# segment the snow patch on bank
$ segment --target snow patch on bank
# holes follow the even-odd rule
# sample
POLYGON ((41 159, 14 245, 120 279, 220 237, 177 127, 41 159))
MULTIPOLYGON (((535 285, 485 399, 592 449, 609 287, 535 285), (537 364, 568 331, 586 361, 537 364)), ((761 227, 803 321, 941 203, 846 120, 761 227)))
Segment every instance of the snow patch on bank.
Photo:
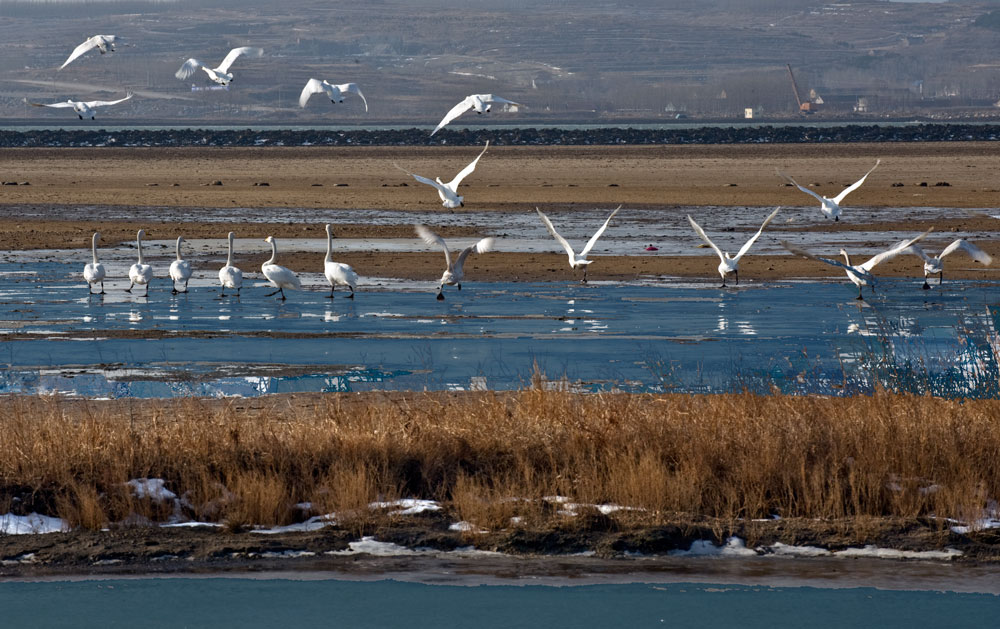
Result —
POLYGON ((13 535, 53 533, 70 531, 68 525, 61 519, 34 513, 24 516, 9 514, 0 515, 0 534, 13 535))

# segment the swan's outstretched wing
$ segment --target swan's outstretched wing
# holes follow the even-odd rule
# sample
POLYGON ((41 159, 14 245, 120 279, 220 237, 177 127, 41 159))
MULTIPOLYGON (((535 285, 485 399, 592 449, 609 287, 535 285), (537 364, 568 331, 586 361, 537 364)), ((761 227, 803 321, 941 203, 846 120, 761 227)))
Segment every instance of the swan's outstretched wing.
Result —
POLYGON ((833 198, 834 203, 839 205, 847 195, 862 185, 866 179, 878 166, 882 160, 878 159, 872 169, 871 169, 861 178, 856 182, 843 190, 840 194, 833 198))
POLYGON ((571 265, 575 261, 576 255, 572 247, 567 240, 560 235, 555 229, 549 218, 536 206, 536 211, 542 220, 551 236, 562 246, 569 256, 571 265))
POLYGON ((449 195, 454 193, 451 189, 433 180, 413 173, 405 170, 397 164, 394 164, 398 169, 414 178, 417 181, 429 185, 433 187, 443 194, 449 195))
POLYGON ((457 192, 457 188, 461 184, 462 180, 474 171, 480 158, 484 155, 487 150, 489 145, 489 141, 487 141, 485 146, 481 153, 469 164, 461 171, 456 176, 452 181, 447 184, 448 187, 457 192))
POLYGON ((763 230, 772 220, 780 210, 782 207, 778 207, 767 217, 755 235, 748 240, 734 257, 733 259, 738 261, 741 257, 747 253, 754 243, 761 235, 763 230))
POLYGON ((984 251, 963 239, 960 239, 953 242, 940 253, 936 258, 940 259, 960 249, 966 253, 974 260, 980 263, 989 266, 992 261, 992 257, 984 251))
POLYGON ((470 96, 464 99, 456 105, 448 112, 437 126, 431 133, 432 136, 439 130, 458 117, 473 107, 472 97, 470 96))
POLYGON ((207 68, 207 66, 202 62, 194 58, 188 58, 182 65, 179 70, 175 73, 175 77, 182 80, 186 79, 196 72, 200 68, 207 68))
POLYGON ((84 103, 91 108, 95 107, 106 106, 114 105, 125 101, 130 99, 134 96, 132 92, 128 92, 126 97, 113 101, 92 101, 84 103))
MULTIPOLYGON (((924 262, 929 263, 935 259, 931 257, 918 245, 913 244, 902 248, 897 255, 915 255, 921 258, 924 262)), ((907 241, 903 240, 892 248, 902 247, 907 241)))
POLYGON ((343 84, 340 84, 336 86, 341 92, 348 92, 356 94, 361 97, 364 103, 366 111, 367 113, 368 109, 367 101, 360 89, 356 83, 347 83, 343 84))
POLYGON ((422 224, 418 224, 414 226, 417 234, 424 242, 430 245, 437 245, 441 247, 444 252, 448 269, 452 270, 452 264, 449 250, 445 241, 439 235, 432 231, 426 226, 422 224))
POLYGON ((68 101, 56 103, 47 104, 43 103, 37 103, 25 100, 26 103, 32 106, 39 107, 62 108, 70 108, 74 107, 76 103, 72 101, 68 101))
POLYGON ((228 72, 229 68, 232 64, 239 56, 244 55, 256 57, 261 57, 263 54, 263 49, 255 47, 239 47, 231 50, 216 70, 224 73, 228 72))
POLYGON ((709 245, 715 252, 719 256, 721 260, 725 260, 725 256, 721 250, 709 239, 702 228, 688 215, 687 217, 692 227, 705 243, 709 245))
POLYGON ((489 237, 480 240, 475 244, 465 248, 456 259, 454 271, 461 274, 466 258, 472 253, 484 253, 490 251, 495 243, 495 238, 489 237))
POLYGON ((323 93, 325 90, 323 83, 319 80, 312 78, 306 83, 300 94, 299 99, 300 107, 304 108, 311 95, 323 93))
POLYGON ((827 200, 817 193, 811 190, 800 185, 790 176, 782 172, 778 171, 778 174, 796 187, 801 191, 810 195, 817 199, 821 204, 827 200))
POLYGON ((617 213, 621 209, 622 205, 619 205, 611 214, 600 228, 592 236, 583 249, 580 255, 582 257, 586 257, 598 240, 601 237, 608 227, 611 220, 617 213))
POLYGON ((933 227, 914 238, 902 242, 889 249, 874 256, 858 267, 870 272, 877 265, 902 253, 915 243, 921 240, 933 231, 933 227))
POLYGON ((853 267, 834 259, 824 258, 816 256, 783 240, 779 240, 781 245, 792 254, 842 268, 849 271, 854 271, 853 267))
POLYGON ((76 47, 59 69, 60 70, 64 68, 73 61, 89 51, 97 47, 98 43, 98 38, 101 36, 95 36, 88 39, 84 42, 76 47))

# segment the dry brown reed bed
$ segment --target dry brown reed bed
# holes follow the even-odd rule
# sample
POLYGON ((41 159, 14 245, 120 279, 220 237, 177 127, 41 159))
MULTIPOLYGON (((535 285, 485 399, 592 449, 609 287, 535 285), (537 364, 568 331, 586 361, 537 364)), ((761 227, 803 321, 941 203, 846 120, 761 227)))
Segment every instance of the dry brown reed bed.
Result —
POLYGON ((440 500, 452 516, 488 529, 511 526, 511 516, 522 516, 523 526, 544 525, 562 517, 542 497, 561 494, 581 503, 614 503, 642 509, 612 516, 620 528, 666 524, 684 518, 713 518, 721 521, 778 516, 861 522, 874 518, 937 516, 961 519, 978 518, 989 499, 1000 497, 1000 400, 958 401, 886 393, 842 399, 791 396, 578 394, 531 389, 507 394, 334 394, 268 398, 264 400, 74 401, 56 398, 12 397, 0 399, 0 513, 36 510, 93 529, 141 516, 157 521, 168 517, 172 507, 134 498, 124 483, 132 478, 157 477, 186 499, 185 516, 232 526, 286 524, 301 516, 294 504, 310 500, 319 513, 336 512, 343 525, 361 532, 386 524, 367 505, 378 498, 419 497, 440 500))

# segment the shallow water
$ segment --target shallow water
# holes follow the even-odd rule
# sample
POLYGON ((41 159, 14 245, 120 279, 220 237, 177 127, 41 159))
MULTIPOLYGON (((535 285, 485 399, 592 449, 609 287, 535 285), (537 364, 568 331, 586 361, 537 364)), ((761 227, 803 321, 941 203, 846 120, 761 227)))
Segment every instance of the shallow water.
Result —
POLYGON ((396 581, 280 580, 223 578, 144 579, 0 584, 0 603, 7 626, 84 627, 162 627, 203 626, 276 627, 292 622, 299 626, 396 627, 546 627, 613 627, 654 626, 713 627, 978 626, 990 623, 1000 606, 996 595, 880 590, 869 588, 839 589, 698 584, 686 583, 658 584, 642 583, 556 587, 525 584, 464 586, 426 584, 396 581))
MULTIPOLYGON (((870 390, 880 377, 900 378, 894 369, 908 361, 915 366, 914 386, 946 380, 942 394, 976 394, 972 387, 997 365, 992 345, 999 285, 991 282, 949 281, 929 291, 920 290, 921 280, 885 280, 859 304, 854 287, 846 282, 743 282, 738 288, 718 289, 714 282, 659 278, 624 284, 469 282, 460 291, 446 286, 444 302, 434 300, 434 283, 376 279, 362 286, 353 301, 340 294, 333 301, 321 275, 302 276, 308 290, 291 292, 286 303, 264 296, 271 288, 249 280, 240 299, 219 300, 213 271, 197 272, 188 294, 170 295, 168 280, 155 280, 149 298, 123 293, 126 281, 107 281, 108 295, 88 297, 76 266, 39 261, 32 264, 0 264, 0 363, 8 368, 0 376, 0 392, 58 392, 91 397, 167 397, 179 395, 253 395, 294 391, 515 389, 528 384, 536 367, 556 386, 578 390, 693 391, 769 390, 772 385, 791 392, 848 393, 870 390)), ((125 271, 110 263, 109 274, 121 277, 125 271)))

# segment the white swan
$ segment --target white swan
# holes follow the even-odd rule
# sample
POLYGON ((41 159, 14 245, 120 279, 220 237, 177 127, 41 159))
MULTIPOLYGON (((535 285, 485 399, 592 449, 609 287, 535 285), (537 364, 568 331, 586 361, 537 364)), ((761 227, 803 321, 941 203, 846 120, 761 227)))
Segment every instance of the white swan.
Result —
POLYGON ((436 299, 444 300, 443 291, 443 285, 457 285, 458 290, 461 290, 461 281, 464 276, 464 262, 471 253, 484 253, 491 250, 495 241, 492 237, 484 238, 462 250, 453 262, 450 252, 444 239, 424 225, 415 225, 416 234, 428 244, 440 246, 444 252, 447 266, 442 276, 436 299))
POLYGON ((261 267, 262 273, 270 283, 279 290, 265 295, 269 297, 280 293, 282 301, 286 299, 283 291, 285 288, 299 290, 301 289, 301 282, 294 272, 287 268, 279 265, 275 263, 277 254, 276 243, 273 237, 269 236, 264 240, 272 245, 272 254, 271 258, 263 263, 261 267))
POLYGON ((64 102, 44 104, 46 103, 37 103, 24 100, 27 104, 37 107, 62 108, 72 108, 81 120, 88 116, 91 120, 95 119, 96 113, 95 108, 99 107, 115 105, 133 98, 133 92, 127 92, 126 97, 112 101, 76 101, 69 99, 64 102))
POLYGON ((88 293, 93 295, 92 286, 100 282, 101 292, 97 294, 105 294, 103 283, 106 273, 104 266, 98 260, 96 246, 100 236, 99 232, 95 232, 92 237, 92 251, 93 261, 85 265, 83 273, 84 278, 88 284, 88 293))
POLYGON ((188 286, 188 282, 192 274, 191 263, 182 259, 180 249, 181 243, 185 241, 184 238, 179 236, 176 241, 176 259, 171 263, 168 273, 173 285, 172 293, 187 292, 188 286), (184 282, 184 291, 178 291, 176 287, 177 282, 184 282))
POLYGON ((738 252, 736 255, 731 257, 728 252, 722 252, 707 236, 701 227, 688 215, 687 217, 694 230, 701 238, 706 243, 713 249, 720 259, 718 270, 722 278, 722 287, 726 287, 726 279, 728 275, 734 274, 737 286, 739 282, 738 275, 738 262, 749 250, 755 242, 761 235, 763 230, 773 219, 781 208, 779 206, 766 218, 756 234, 749 239, 738 252))
POLYGON ((856 299, 863 299, 862 286, 870 286, 873 294, 875 290, 875 277, 871 272, 875 266, 902 253, 909 247, 929 234, 934 229, 932 228, 913 238, 902 242, 889 249, 874 256, 864 263, 859 265, 852 265, 848 254, 843 248, 839 252, 845 259, 845 263, 830 259, 816 256, 790 244, 784 241, 779 241, 787 250, 794 254, 844 269, 849 280, 858 287, 859 293, 856 299))
POLYGON ((220 298, 225 297, 224 292, 226 288, 236 289, 238 298, 242 284, 242 271, 233 265, 233 250, 234 232, 228 232, 228 255, 226 265, 219 270, 219 277, 221 288, 220 298))
POLYGON ((571 245, 555 229, 549 218, 536 206, 536 210, 551 235, 560 243, 567 253, 569 258, 569 264, 574 271, 581 266, 584 272, 581 282, 586 284, 587 280, 587 266, 594 261, 586 259, 589 253, 608 227, 611 220, 623 206, 619 206, 614 210, 601 227, 597 230, 584 247, 579 256, 575 253, 571 245))
POLYGON ((413 177, 417 181, 434 187, 437 191, 444 207, 450 208, 464 207, 464 197, 457 194, 458 187, 463 180, 474 171, 479 160, 487 150, 489 145, 489 141, 487 141, 485 146, 481 153, 468 165, 451 181, 447 183, 442 182, 439 177, 433 180, 412 173, 396 165, 399 169, 413 177))
POLYGON ((880 163, 880 158, 873 167, 864 176, 832 198, 822 196, 798 184, 793 178, 786 174, 779 172, 779 174, 803 192, 807 193, 817 199, 821 204, 821 211, 828 218, 832 218, 837 222, 842 212, 840 205, 846 197, 849 194, 861 186, 869 175, 877 168, 880 163))
POLYGON ((993 261, 991 256, 976 246, 962 239, 958 239, 951 243, 937 256, 931 257, 917 245, 910 245, 901 253, 917 255, 924 260, 924 280, 923 289, 930 289, 927 277, 935 274, 939 275, 939 287, 943 280, 943 258, 952 253, 959 250, 964 252, 975 261, 987 266, 993 261))
POLYGON ((358 280, 358 275, 351 266, 343 263, 335 262, 332 259, 332 233, 330 224, 326 224, 327 244, 327 250, 324 263, 324 272, 327 279, 331 286, 330 300, 334 298, 334 290, 336 285, 347 286, 350 288, 351 292, 348 297, 353 299, 358 280))
POLYGON ((115 51, 115 42, 117 38, 115 35, 96 35, 89 38, 75 48, 64 63, 60 66, 59 70, 64 68, 73 61, 87 52, 95 48, 99 50, 102 55, 109 51, 115 51))
POLYGON ((356 83, 332 84, 325 80, 321 81, 313 78, 311 78, 306 84, 300 94, 299 101, 300 107, 304 108, 310 97, 314 94, 325 93, 332 103, 343 103, 345 93, 353 93, 361 97, 364 103, 366 112, 368 111, 368 107, 366 99, 356 83))
POLYGON ((488 113, 491 109, 492 103, 497 103, 519 105, 521 104, 490 94, 474 94, 465 98, 451 109, 444 117, 434 130, 429 134, 432 136, 439 130, 464 113, 469 110, 474 110, 477 114, 488 113))
POLYGON ((137 263, 132 265, 129 270, 130 287, 125 291, 131 293, 132 288, 136 285, 146 285, 146 290, 143 296, 148 296, 148 286, 153 277, 152 269, 150 265, 144 263, 142 249, 142 239, 145 235, 144 230, 140 229, 137 234, 137 246, 138 258, 137 263))
POLYGON ((212 81, 224 87, 234 80, 233 74, 229 72, 229 68, 238 57, 242 55, 260 57, 264 54, 262 48, 252 47, 239 47, 231 50, 219 66, 211 68, 195 58, 188 58, 175 74, 178 79, 185 80, 200 68, 207 74, 212 81))

